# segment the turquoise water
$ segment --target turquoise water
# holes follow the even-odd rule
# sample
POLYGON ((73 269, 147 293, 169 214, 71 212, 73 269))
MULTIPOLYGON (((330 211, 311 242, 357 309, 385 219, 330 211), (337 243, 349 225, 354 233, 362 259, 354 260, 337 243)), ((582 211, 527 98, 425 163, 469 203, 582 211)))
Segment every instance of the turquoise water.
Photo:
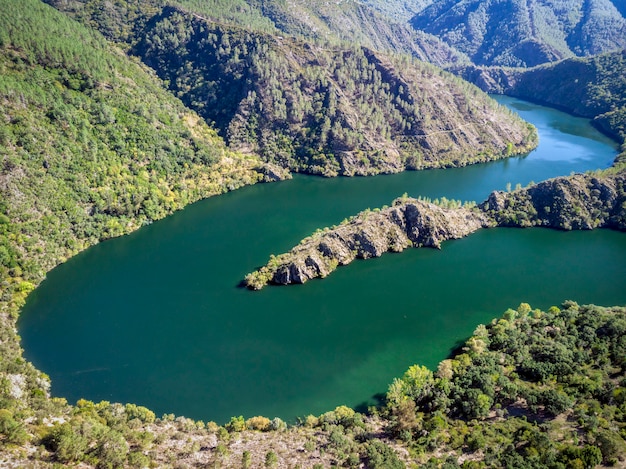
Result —
POLYGON ((319 227, 335 224, 364 208, 381 206, 404 194, 482 201, 492 190, 611 165, 617 146, 593 129, 586 120, 510 98, 500 99, 539 128, 540 148, 525 157, 457 169, 422 171, 369 178, 333 179, 299 176, 290 181, 249 187, 198 203, 125 237, 100 243, 50 272, 46 281, 31 295, 18 323, 26 358, 52 377, 52 393, 72 401, 82 398, 136 403, 152 408, 158 414, 169 413, 222 423, 234 415, 280 417, 290 420, 310 413, 318 414, 343 404, 357 406, 373 402, 373 395, 386 391, 388 384, 415 362, 433 367, 476 327, 523 301, 543 309, 571 298, 581 303, 626 304, 626 235, 610 231, 576 232, 503 229, 483 230, 465 239, 443 243, 443 250, 421 249, 350 264, 326 278, 302 286, 272 287, 256 293, 237 287, 246 273, 265 263, 270 254, 283 252, 319 227))

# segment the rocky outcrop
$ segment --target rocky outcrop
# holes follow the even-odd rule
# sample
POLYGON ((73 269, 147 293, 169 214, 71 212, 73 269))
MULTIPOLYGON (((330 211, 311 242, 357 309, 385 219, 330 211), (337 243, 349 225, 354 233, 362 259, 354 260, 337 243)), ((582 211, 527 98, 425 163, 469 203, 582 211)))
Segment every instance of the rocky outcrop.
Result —
POLYGON ((266 162, 261 162, 256 169, 262 178, 262 182, 274 182, 292 179, 291 173, 286 169, 282 167, 272 163, 266 162))
POLYGON ((500 226, 512 226, 521 227, 540 226, 566 230, 577 229, 591 229, 603 227, 626 230, 626 198, 625 187, 626 175, 623 170, 621 173, 600 177, 592 175, 577 175, 552 179, 529 187, 508 193, 496 191, 479 207, 500 226))
POLYGON ((259 290, 267 283, 283 284, 302 283, 316 277, 324 277, 341 265, 347 264, 358 258, 365 259, 380 256, 387 251, 400 252, 409 247, 430 247, 439 248, 442 241, 460 238, 490 224, 489 218, 478 210, 459 207, 455 208, 445 208, 428 202, 408 198, 396 200, 392 207, 379 210, 362 212, 351 220, 331 229, 320 231, 303 241, 288 253, 272 258, 266 266, 247 276, 245 282, 248 287, 259 290))
POLYGON ((626 169, 616 173, 599 176, 583 175, 557 178, 511 192, 494 191, 480 206, 472 208, 461 207, 454 202, 437 205, 416 199, 398 198, 391 207, 373 211, 367 210, 336 227, 319 231, 285 254, 271 258, 267 265, 245 277, 245 284, 251 289, 259 289, 268 283, 280 284, 303 283, 313 278, 326 276, 339 266, 347 264, 358 258, 365 259, 380 256, 387 251, 400 252, 409 247, 429 247, 440 248, 442 241, 464 237, 480 228, 496 226, 521 227, 539 226, 565 230, 607 227, 626 231, 626 169))

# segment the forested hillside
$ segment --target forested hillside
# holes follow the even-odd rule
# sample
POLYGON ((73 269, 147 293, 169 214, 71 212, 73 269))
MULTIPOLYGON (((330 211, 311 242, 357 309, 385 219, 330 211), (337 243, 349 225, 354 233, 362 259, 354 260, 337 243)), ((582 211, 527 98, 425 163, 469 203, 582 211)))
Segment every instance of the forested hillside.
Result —
POLYGON ((410 22, 415 28, 435 35, 466 54, 478 65, 494 65, 528 67, 573 56, 588 56, 626 47, 626 21, 623 11, 623 2, 610 0, 540 0, 529 2, 518 0, 473 0, 469 1, 443 0, 434 3, 417 14, 410 22))
POLYGON ((250 31, 205 21, 176 8, 166 8, 161 15, 154 18, 133 51, 165 80, 173 92, 208 121, 213 122, 233 148, 258 152, 265 159, 296 171, 328 175, 372 174, 430 167, 457 166, 525 152, 534 145, 534 132, 510 113, 464 82, 423 63, 386 55, 364 48, 327 45, 250 31))
MULTIPOLYGON (((240 185, 236 171, 240 165, 242 181, 250 182, 257 177, 248 171, 251 164, 226 149, 221 138, 200 119, 162 89, 158 80, 99 37, 51 8, 33 0, 20 3, 20 7, 5 5, 0 14, 0 92, 3 117, 0 126, 2 161, 2 209, 9 230, 28 235, 9 241, 6 234, 2 237, 5 248, 2 265, 11 269, 20 266, 19 258, 33 259, 43 257, 46 268, 104 237, 119 235, 196 200, 240 185)), ((42 275, 41 270, 32 268, 31 274, 42 275)))
MULTIPOLYGON (((593 119, 593 124, 622 143, 626 140, 626 50, 585 58, 571 58, 552 64, 548 64, 529 69, 509 69, 497 67, 479 67, 471 66, 458 68, 455 72, 488 92, 506 94, 553 106, 575 114, 593 119)), ((623 161, 626 157, 626 143, 618 160, 623 161)))
POLYGON ((380 50, 406 54, 439 66, 444 66, 470 62, 466 56, 434 36, 414 29, 404 20, 395 20, 382 12, 378 12, 364 3, 353 0, 337 2, 295 0, 288 2, 276 0, 262 2, 257 0, 224 2, 219 0, 178 0, 172 3, 161 0, 146 0, 139 5, 123 1, 111 2, 103 0, 84 2, 77 0, 46 0, 46 2, 88 24, 95 26, 108 38, 116 41, 131 42, 141 35, 140 31, 147 21, 167 5, 176 5, 189 12, 210 20, 273 34, 286 34, 308 39, 334 43, 345 42, 362 45, 380 50))
POLYGON ((25 401, 43 399, 42 388, 45 384, 21 357, 14 323, 25 298, 52 267, 101 240, 126 233, 197 200, 258 181, 260 177, 258 158, 245 158, 227 149, 221 138, 194 113, 185 108, 181 102, 163 90, 157 78, 108 43, 100 36, 37 0, 0 0, 0 315, 1 320, 0 399, 3 409, 20 410, 25 401), (16 388, 6 387, 7 379, 19 383, 16 388))
POLYGON ((626 50, 601 55, 585 59, 570 59, 554 64, 535 68, 522 72, 506 90, 508 94, 535 100, 563 109, 578 115, 593 118, 596 125, 615 138, 626 139, 626 50))

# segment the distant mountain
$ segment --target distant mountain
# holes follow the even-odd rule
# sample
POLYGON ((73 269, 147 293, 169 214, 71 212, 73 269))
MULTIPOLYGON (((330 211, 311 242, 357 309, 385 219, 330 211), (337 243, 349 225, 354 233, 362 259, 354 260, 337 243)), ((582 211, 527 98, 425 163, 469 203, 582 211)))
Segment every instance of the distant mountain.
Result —
POLYGON ((158 16, 152 19, 133 52, 157 72, 175 94, 207 120, 215 124, 232 148, 259 153, 266 160, 297 171, 328 175, 363 175, 431 167, 458 166, 521 152, 533 146, 534 133, 524 124, 472 86, 425 63, 385 55, 367 48, 315 43, 218 24, 169 6, 158 16))
POLYGON ((626 47, 626 20, 624 16, 624 2, 620 0, 442 0, 433 3, 412 18, 411 23, 415 28, 435 35, 466 54, 477 64, 528 67, 573 56, 587 56, 620 49, 626 47))
MULTIPOLYGON (((469 62, 467 56, 431 34, 414 30, 404 19, 396 20, 387 16, 382 5, 394 6, 371 0, 372 7, 355 0, 338 2, 294 0, 287 2, 283 0, 234 0, 227 2, 216 0, 179 0, 168 2, 161 0, 145 0, 139 3, 121 2, 112 2, 101 0, 86 2, 79 0, 45 0, 50 4, 89 25, 94 26, 108 38, 115 41, 131 43, 139 37, 138 33, 150 19, 168 4, 177 6, 191 13, 216 22, 233 25, 273 34, 284 34, 328 42, 345 42, 361 45, 379 50, 403 53, 439 66, 445 66, 469 62)), ((426 2, 418 1, 405 3, 405 8, 419 9, 426 2)))
MULTIPOLYGON (((353 0, 338 2, 329 2, 324 0, 260 1, 251 0, 249 4, 258 4, 258 8, 282 32, 311 39, 320 39, 331 42, 337 40, 385 51, 404 53, 439 66, 444 66, 462 62, 470 62, 466 56, 434 36, 411 28, 406 19, 396 20, 386 15, 398 10, 398 2, 385 3, 376 1, 360 2, 353 0)), ((414 2, 413 9, 419 10, 418 4, 426 5, 426 2, 414 2)), ((182 0, 181 4, 188 10, 192 6, 182 0)), ((407 2, 403 7, 410 8, 412 2, 407 2)))
POLYGON ((413 16, 421 11, 428 6, 432 4, 435 0, 395 0, 390 1, 386 0, 361 0, 362 3, 392 19, 401 22, 408 22, 413 16))

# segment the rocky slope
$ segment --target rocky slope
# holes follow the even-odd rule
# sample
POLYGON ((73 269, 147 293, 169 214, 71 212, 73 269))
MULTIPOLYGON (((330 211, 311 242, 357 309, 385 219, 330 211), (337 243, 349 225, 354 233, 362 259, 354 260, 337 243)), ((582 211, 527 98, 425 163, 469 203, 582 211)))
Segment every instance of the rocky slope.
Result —
POLYGON ((347 264, 358 258, 365 259, 379 256, 388 251, 399 252, 408 247, 439 247, 444 240, 461 238, 481 228, 500 226, 512 226, 521 227, 540 226, 566 230, 579 229, 609 228, 626 230, 626 170, 602 176, 584 175, 557 178, 511 192, 494 191, 479 207, 467 208, 453 202, 445 202, 446 207, 408 198, 397 199, 391 207, 380 210, 362 212, 339 226, 319 231, 303 241, 288 253, 271 258, 268 264, 246 277, 245 284, 251 289, 261 289, 266 283, 280 284, 303 283, 313 278, 326 276, 339 266, 347 264))
MULTIPOLYGON (((273 22, 277 29, 287 34, 313 39, 338 40, 379 50, 407 54, 438 66, 442 66, 470 61, 468 57, 435 36, 412 28, 408 23, 408 18, 394 19, 393 5, 386 4, 387 9, 379 3, 363 2, 352 0, 337 2, 329 2, 322 0, 291 0, 290 2, 270 1, 258 2, 260 11, 273 22)), ((421 9, 420 5, 411 5, 407 3, 403 7, 415 10, 421 9)), ((400 16, 408 14, 406 10, 399 8, 397 12, 400 16)), ((192 6, 181 3, 188 9, 192 6)))
POLYGON ((539 226, 565 230, 580 229, 608 228, 626 230, 626 172, 622 171, 611 176, 576 175, 548 180, 524 189, 520 189, 509 193, 496 191, 479 207, 500 226, 509 226, 522 227, 539 226))
POLYGON ((461 238, 481 228, 490 226, 491 220, 478 210, 461 207, 446 208, 424 201, 408 198, 401 198, 394 201, 393 206, 379 210, 362 212, 352 219, 336 227, 318 232, 303 241, 288 253, 271 259, 266 266, 246 277, 245 282, 249 288, 259 289, 269 282, 277 284, 303 283, 313 278, 324 277, 333 271, 339 265, 345 265, 358 258, 365 259, 380 256, 387 251, 400 252, 409 247, 430 247, 439 248, 442 241, 461 238))

